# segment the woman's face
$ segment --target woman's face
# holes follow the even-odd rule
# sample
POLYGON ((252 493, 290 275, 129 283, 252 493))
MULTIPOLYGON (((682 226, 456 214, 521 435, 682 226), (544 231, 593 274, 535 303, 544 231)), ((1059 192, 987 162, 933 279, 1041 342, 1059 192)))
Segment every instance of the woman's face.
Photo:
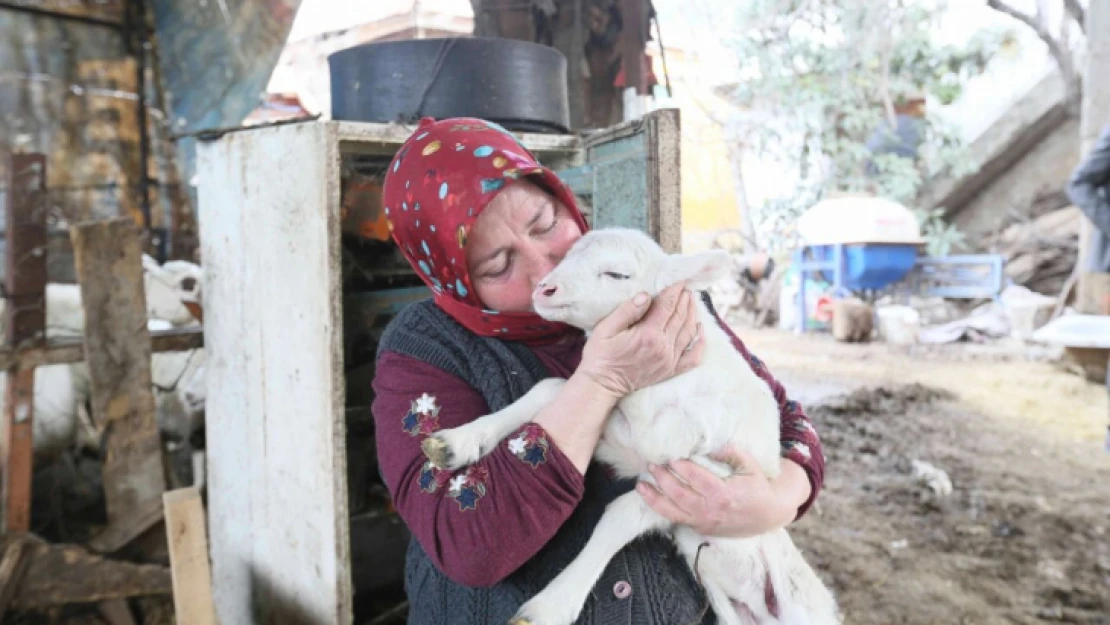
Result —
POLYGON ((563 258, 571 246, 582 234, 569 211, 559 200, 527 180, 521 180, 500 191, 481 214, 470 231, 466 246, 468 269, 476 295, 487 308, 508 312, 532 311, 532 293, 535 287, 563 258))

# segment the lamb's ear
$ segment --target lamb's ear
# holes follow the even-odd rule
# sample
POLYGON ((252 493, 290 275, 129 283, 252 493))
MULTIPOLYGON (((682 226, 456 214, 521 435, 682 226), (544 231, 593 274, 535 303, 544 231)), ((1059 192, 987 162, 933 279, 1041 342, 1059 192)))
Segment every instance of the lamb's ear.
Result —
POLYGON ((674 254, 667 257, 658 275, 658 289, 661 290, 680 281, 687 281, 688 288, 692 290, 705 290, 713 283, 729 275, 733 262, 731 255, 726 250, 714 250, 695 254, 674 254))

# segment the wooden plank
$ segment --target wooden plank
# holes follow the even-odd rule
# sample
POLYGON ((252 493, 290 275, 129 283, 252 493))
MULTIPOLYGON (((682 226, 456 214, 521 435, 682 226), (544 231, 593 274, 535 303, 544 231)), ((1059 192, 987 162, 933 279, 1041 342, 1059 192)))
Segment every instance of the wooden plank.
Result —
POLYGON ((27 561, 25 552, 26 542, 20 538, 9 542, 4 553, 3 559, 0 563, 0 623, 9 604, 15 595, 21 581, 26 568, 27 561))
MULTIPOLYGON (((45 345, 18 350, 15 356, 9 348, 0 348, 0 368, 8 368, 16 364, 24 368, 55 364, 64 364, 81 362, 85 360, 84 340, 77 338, 65 338, 46 341, 45 345)), ((166 352, 187 351, 204 347, 203 332, 200 328, 184 328, 150 333, 152 353, 166 352)))
MULTIPOLYGON (((98 534, 88 541, 87 546, 91 551, 102 554, 110 554, 129 544, 156 524, 162 520, 163 511, 161 505, 153 506, 152 501, 160 503, 157 499, 143 503, 143 507, 130 511, 127 516, 116 521, 110 520, 109 524, 98 534)), ((111 487, 105 482, 106 489, 111 487)))
MULTIPOLYGON (((416 125, 389 124, 343 121, 313 122, 331 127, 337 136, 343 153, 374 154, 392 157, 399 147, 416 130, 416 125)), ((574 163, 580 158, 583 146, 581 137, 573 134, 514 133, 524 146, 545 164, 552 163, 556 166, 567 166, 574 163)))
POLYGON ((103 475, 109 526, 103 534, 119 538, 111 541, 99 540, 101 550, 112 551, 150 527, 150 518, 159 514, 165 485, 160 434, 157 427, 151 381, 151 342, 147 328, 147 314, 138 230, 131 219, 122 218, 76 225, 71 231, 86 321, 84 330, 93 419, 104 431, 103 475))
POLYGON ((352 622, 351 601, 342 353, 340 286, 339 144, 334 123, 310 123, 241 131, 198 147, 198 163, 201 247, 206 269, 204 328, 209 382, 206 403, 209 525, 213 595, 218 619, 224 625, 304 623, 341 625, 352 622))
MULTIPOLYGON (((45 339, 46 229, 47 222, 46 181, 46 157, 41 154, 13 154, 9 166, 8 203, 6 219, 6 289, 8 301, 6 305, 7 344, 18 347, 37 345, 45 339)), ((0 472, 2 476, 3 527, 5 531, 26 532, 30 526, 31 481, 32 473, 34 368, 11 366, 7 368, 7 381, 0 453, 0 472)))
MULTIPOLYGON (((677 109, 664 109, 649 113, 641 119, 621 124, 588 138, 586 160, 588 171, 592 173, 591 226, 597 228, 617 226, 640 229, 653 237, 669 252, 681 251, 680 154, 679 115, 677 109)), ((580 175, 571 169, 570 178, 580 175)))
POLYGON ((134 618, 126 599, 114 599, 102 602, 98 606, 98 610, 100 614, 109 625, 136 625, 134 618))
POLYGON ((1081 272, 1075 305, 1077 311, 1083 314, 1110 315, 1110 273, 1100 272, 1081 272))
POLYGON ((27 563, 25 572, 11 605, 17 609, 34 609, 78 603, 95 603, 133 597, 170 594, 172 590, 170 570, 162 566, 116 561, 92 554, 80 546, 65 544, 51 544, 29 535, 22 536, 11 534, 0 537, 0 543, 5 547, 15 540, 27 540, 26 554, 27 563))
POLYGON ((176 623, 180 625, 216 625, 214 603, 213 605, 205 513, 199 491, 195 486, 165 492, 163 497, 172 576, 176 623))
POLYGON ((679 109, 661 109, 648 114, 645 119, 647 125, 649 193, 649 211, 654 221, 652 233, 663 248, 670 253, 677 253, 682 251, 681 192, 681 136, 680 113, 679 109))

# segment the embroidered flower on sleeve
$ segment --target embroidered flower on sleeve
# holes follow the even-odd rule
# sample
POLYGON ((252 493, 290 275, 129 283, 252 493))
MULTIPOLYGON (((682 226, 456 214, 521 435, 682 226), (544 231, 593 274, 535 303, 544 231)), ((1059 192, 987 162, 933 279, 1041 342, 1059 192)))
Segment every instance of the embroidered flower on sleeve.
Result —
POLYGON ((516 437, 509 440, 508 445, 509 451, 526 463, 530 465, 533 469, 546 462, 549 445, 542 426, 532 423, 525 426, 516 437))
POLYGON ((809 419, 802 417, 795 418, 790 421, 791 427, 795 430, 816 436, 816 431, 809 419))
POLYGON ((450 480, 450 472, 436 468, 430 461, 426 461, 423 465, 420 473, 418 477, 419 486, 422 491, 430 494, 435 492, 450 480))
POLYGON ((476 510, 478 500, 482 498, 487 493, 486 481, 488 477, 488 471, 483 467, 476 465, 472 465, 463 472, 457 474, 450 479, 448 495, 457 501, 460 511, 476 510))
POLYGON ((784 409, 788 414, 793 414, 798 412, 800 407, 798 402, 794 400, 789 400, 785 402, 784 409))
POLYGON ((796 452, 803 460, 808 462, 811 458, 812 454, 809 446, 803 443, 795 441, 784 441, 782 444, 782 455, 784 456, 788 455, 792 452, 796 452))
POLYGON ((431 434, 438 429, 438 416, 440 408, 436 403, 436 397, 424 393, 418 398, 412 401, 410 409, 402 420, 402 426, 405 431, 412 436, 431 434))

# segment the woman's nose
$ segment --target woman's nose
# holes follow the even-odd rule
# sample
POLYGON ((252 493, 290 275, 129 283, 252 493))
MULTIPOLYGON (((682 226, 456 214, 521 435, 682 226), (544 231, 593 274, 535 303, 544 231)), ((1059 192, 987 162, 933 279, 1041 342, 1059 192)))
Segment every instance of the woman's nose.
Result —
POLYGON ((550 257, 548 251, 539 246, 534 246, 520 252, 521 258, 526 264, 528 273, 537 293, 540 291, 540 285, 544 283, 544 279, 550 275, 557 262, 550 257))

